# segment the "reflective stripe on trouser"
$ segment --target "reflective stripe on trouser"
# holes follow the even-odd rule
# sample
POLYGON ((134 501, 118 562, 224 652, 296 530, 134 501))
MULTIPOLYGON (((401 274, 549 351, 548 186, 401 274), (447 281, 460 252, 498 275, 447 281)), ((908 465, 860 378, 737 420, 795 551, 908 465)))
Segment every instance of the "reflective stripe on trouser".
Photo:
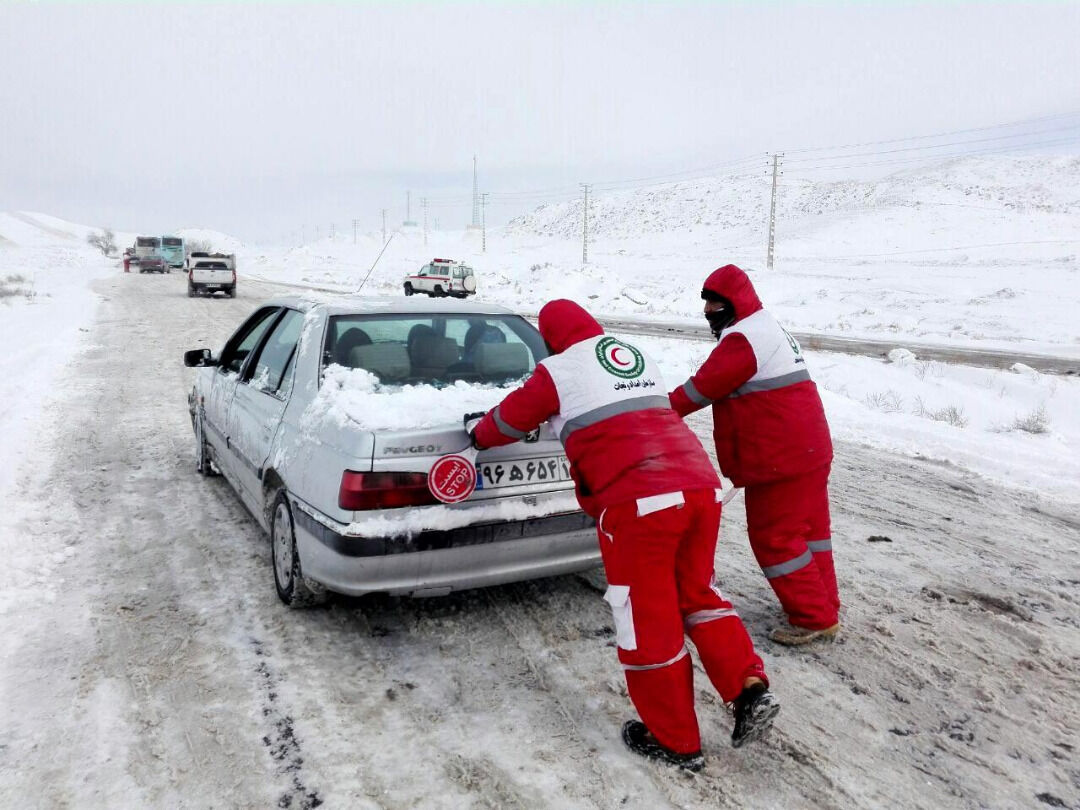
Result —
POLYGON ((821 629, 836 624, 840 605, 832 557, 827 485, 829 465, 806 474, 766 484, 748 486, 745 490, 748 532, 752 549, 764 573, 793 625, 813 629, 821 629))
POLYGON ((611 604, 618 635, 634 648, 619 647, 618 656, 624 668, 630 697, 644 723, 662 745, 679 752, 697 751, 701 747, 694 704, 691 662, 685 648, 685 632, 695 644, 710 679, 726 702, 735 699, 746 676, 764 677, 763 667, 738 616, 713 583, 713 563, 720 511, 713 489, 684 492, 685 502, 639 517, 636 501, 613 506, 604 511, 599 538, 609 585, 607 600, 611 604))

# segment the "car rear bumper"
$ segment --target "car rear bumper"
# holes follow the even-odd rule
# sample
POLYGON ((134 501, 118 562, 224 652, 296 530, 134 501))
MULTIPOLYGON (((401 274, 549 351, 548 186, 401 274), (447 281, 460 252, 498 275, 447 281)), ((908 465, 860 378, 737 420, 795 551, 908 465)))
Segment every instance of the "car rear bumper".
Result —
POLYGON ((314 518, 295 502, 293 512, 297 543, 304 574, 336 592, 355 596, 375 592, 419 596, 438 596, 453 591, 587 570, 600 564, 600 554, 593 520, 581 512, 562 513, 524 520, 482 523, 455 529, 422 532, 410 537, 352 537, 314 518))

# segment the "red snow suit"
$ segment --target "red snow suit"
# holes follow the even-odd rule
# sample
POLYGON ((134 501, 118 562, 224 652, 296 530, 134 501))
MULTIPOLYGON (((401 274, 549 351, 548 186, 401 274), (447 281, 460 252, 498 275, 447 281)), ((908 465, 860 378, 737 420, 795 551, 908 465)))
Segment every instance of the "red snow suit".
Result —
POLYGON ((814 629, 828 628, 837 622, 839 600, 832 558, 827 483, 833 455, 831 439, 820 396, 806 368, 798 343, 764 310, 748 276, 733 264, 714 270, 703 286, 733 303, 736 319, 721 332, 718 344, 701 368, 682 386, 669 394, 672 407, 682 416, 712 403, 717 459, 722 472, 737 486, 745 486, 749 538, 753 551, 793 625, 814 629))
POLYGON ((714 583, 714 558, 720 518, 719 480, 698 439, 669 407, 662 378, 654 361, 634 346, 605 335, 598 323, 575 302, 559 300, 548 303, 540 312, 539 329, 554 354, 540 362, 531 377, 483 418, 473 433, 479 448, 509 444, 548 420, 565 447, 582 509, 595 517, 609 587, 605 596, 613 612, 620 661, 625 671, 629 694, 644 723, 661 744, 682 754, 701 750, 694 706, 691 663, 683 635, 688 635, 697 647, 708 676, 725 701, 735 700, 748 676, 766 680, 762 663, 734 609, 714 583))

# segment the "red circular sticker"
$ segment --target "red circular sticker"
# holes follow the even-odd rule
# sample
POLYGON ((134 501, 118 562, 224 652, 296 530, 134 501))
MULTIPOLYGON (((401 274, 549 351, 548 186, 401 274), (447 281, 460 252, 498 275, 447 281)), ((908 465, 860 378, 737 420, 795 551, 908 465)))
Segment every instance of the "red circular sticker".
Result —
POLYGON ((469 497, 475 489, 477 482, 475 466, 471 461, 460 455, 454 454, 442 457, 435 462, 428 475, 428 488, 439 501, 446 503, 457 503, 469 497))

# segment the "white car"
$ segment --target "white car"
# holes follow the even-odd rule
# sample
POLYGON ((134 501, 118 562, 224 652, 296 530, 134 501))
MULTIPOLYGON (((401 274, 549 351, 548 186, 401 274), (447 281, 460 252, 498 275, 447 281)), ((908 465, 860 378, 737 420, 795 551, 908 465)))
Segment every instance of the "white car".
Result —
POLYGON ((426 293, 431 297, 449 296, 463 298, 476 293, 476 281, 473 269, 467 265, 449 259, 435 258, 416 274, 406 276, 404 283, 404 294, 409 296, 419 292, 426 293))
POLYGON ((585 570, 600 563, 593 521, 578 509, 563 448, 547 425, 523 442, 482 452, 476 462, 479 486, 465 501, 451 505, 438 503, 428 488, 428 472, 439 458, 467 447, 465 405, 475 413, 495 404, 547 355, 541 336, 526 320, 504 308, 463 304, 450 311, 437 301, 283 298, 261 305, 239 328, 216 357, 207 348, 185 352, 185 365, 198 368, 189 404, 195 434, 198 470, 207 475, 221 472, 271 537, 274 581, 280 598, 291 607, 322 602, 327 590, 356 596, 372 592, 429 596, 462 589, 585 570))

